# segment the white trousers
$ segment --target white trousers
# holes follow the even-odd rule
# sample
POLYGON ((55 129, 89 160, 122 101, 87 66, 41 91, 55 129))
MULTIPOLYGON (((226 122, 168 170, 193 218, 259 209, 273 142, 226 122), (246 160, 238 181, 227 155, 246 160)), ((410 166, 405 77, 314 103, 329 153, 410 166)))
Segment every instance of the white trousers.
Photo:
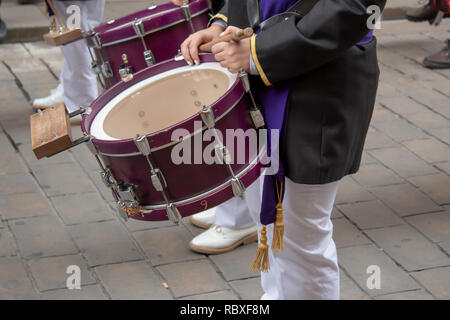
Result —
MULTIPOLYGON (((98 89, 96 76, 91 67, 91 58, 88 50, 90 50, 84 40, 80 40, 60 47, 65 58, 60 77, 60 83, 57 88, 65 97, 65 104, 69 113, 83 107, 89 106, 94 99, 98 97, 98 89)), ((87 31, 99 25, 102 19, 104 10, 105 0, 92 0, 88 1, 53 1, 54 7, 65 24, 71 13, 65 12, 70 5, 77 5, 80 9, 80 26, 83 31, 87 31)))
MULTIPOLYGON (((269 248, 270 271, 261 275, 261 282, 264 293, 262 299, 276 300, 281 299, 339 299, 339 272, 336 247, 332 238, 333 226, 331 219, 331 214, 338 187, 338 182, 321 185, 313 185, 297 184, 286 177, 285 194, 283 202, 285 229, 284 238, 284 251, 275 253, 269 248)), ((227 212, 218 209, 220 214, 233 216, 248 211, 254 223, 260 224, 260 212, 262 188, 262 178, 247 188, 246 192, 245 201, 237 200, 233 203, 226 203, 223 209, 229 208, 234 209, 227 212)), ((268 245, 272 243, 273 225, 267 226, 268 245)), ((240 221, 248 222, 247 218, 239 217, 240 221)), ((223 217, 219 221, 226 221, 223 217)), ((229 218, 237 221, 238 218, 229 218)))
POLYGON ((241 229, 249 227, 256 224, 255 223, 251 215, 247 204, 247 200, 235 197, 220 205, 216 208, 215 217, 215 224, 221 226, 229 228, 237 229, 241 229))

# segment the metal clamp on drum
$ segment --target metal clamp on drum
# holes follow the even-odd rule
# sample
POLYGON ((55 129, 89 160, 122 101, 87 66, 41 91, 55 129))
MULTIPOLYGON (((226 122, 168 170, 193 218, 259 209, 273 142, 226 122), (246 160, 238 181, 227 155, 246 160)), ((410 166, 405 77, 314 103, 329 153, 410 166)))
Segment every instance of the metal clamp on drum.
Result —
POLYGON ((151 159, 151 149, 148 141, 146 136, 137 135, 134 141, 139 151, 146 159, 150 168, 150 178, 153 185, 156 191, 160 192, 166 203, 166 209, 167 215, 170 220, 178 225, 182 217, 178 209, 169 200, 169 198, 166 192, 167 187, 167 183, 162 171, 154 166, 151 159))
POLYGON ((64 104, 58 104, 60 105, 42 110, 38 110, 38 112, 30 116, 30 124, 32 145, 32 149, 37 159, 40 159, 44 157, 49 157, 74 147, 90 140, 89 136, 85 134, 80 138, 73 141, 69 118, 82 114, 90 114, 91 110, 89 107, 80 109, 69 114, 67 112, 64 104))
POLYGON ((144 48, 144 52, 143 52, 145 63, 146 61, 147 66, 151 66, 156 63, 156 61, 153 52, 147 48, 147 45, 144 39, 145 35, 145 30, 142 19, 136 19, 133 23, 133 28, 137 36, 140 38, 144 48))

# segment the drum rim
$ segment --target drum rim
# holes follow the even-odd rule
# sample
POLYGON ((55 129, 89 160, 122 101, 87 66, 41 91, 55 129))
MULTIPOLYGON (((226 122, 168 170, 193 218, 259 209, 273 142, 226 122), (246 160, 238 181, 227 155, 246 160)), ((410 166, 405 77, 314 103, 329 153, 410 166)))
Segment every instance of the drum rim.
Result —
MULTIPOLYGON (((145 15, 141 18, 144 24, 155 23, 164 18, 167 19, 170 14, 176 15, 178 13, 182 11, 176 9, 180 8, 170 2, 157 6, 162 8, 158 11, 149 11, 146 9, 132 13, 126 16, 116 19, 115 23, 111 24, 104 23, 91 30, 91 35, 96 34, 100 41, 101 46, 104 47, 110 46, 129 41, 138 38, 130 22, 134 20, 135 16, 142 12, 144 13, 148 11, 150 15, 145 15), (124 37, 119 35, 129 30, 132 36, 124 37), (114 35, 117 35, 114 40, 102 39, 102 37, 110 37, 114 38, 114 35), (160 15, 152 19, 150 17, 158 13, 160 15), (168 13, 166 15, 160 14, 166 12, 168 13), (130 24, 126 26, 125 24, 130 24)), ((198 0, 189 3, 192 18, 195 18, 203 14, 209 10, 209 8, 206 0, 198 0)), ((145 32, 145 36, 171 27, 178 24, 187 21, 183 18, 165 23, 150 29, 145 32)))
MULTIPOLYGON (((91 114, 83 116, 81 127, 83 133, 90 135, 92 123, 99 112, 118 94, 130 87, 146 78, 150 75, 159 74, 187 64, 184 60, 178 61, 171 59, 159 63, 153 66, 141 70, 134 75, 134 79, 127 83, 119 82, 107 90, 91 103, 91 114)), ((172 132, 180 127, 188 130, 190 134, 196 133, 188 127, 195 121, 202 121, 201 116, 197 113, 190 117, 161 130, 146 135, 153 150, 159 150, 170 146, 179 142, 170 139, 172 132)), ((211 106, 215 113, 217 119, 220 119, 233 109, 243 99, 245 92, 241 81, 238 77, 228 90, 215 102, 211 106), (225 105, 232 100, 231 104, 225 105)), ((92 141, 96 146, 99 153, 110 156, 125 156, 138 154, 139 152, 132 138, 128 139, 114 140, 104 140, 93 137, 92 141)), ((200 62, 217 62, 212 54, 200 54, 200 62)))

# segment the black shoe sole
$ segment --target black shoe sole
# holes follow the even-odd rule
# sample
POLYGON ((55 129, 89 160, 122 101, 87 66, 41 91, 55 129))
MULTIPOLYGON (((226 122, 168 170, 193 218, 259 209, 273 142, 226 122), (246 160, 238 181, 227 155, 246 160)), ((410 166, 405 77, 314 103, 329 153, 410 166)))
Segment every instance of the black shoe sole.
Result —
POLYGON ((450 63, 442 63, 433 61, 428 59, 424 59, 423 64, 426 67, 430 69, 449 69, 450 67, 450 63))

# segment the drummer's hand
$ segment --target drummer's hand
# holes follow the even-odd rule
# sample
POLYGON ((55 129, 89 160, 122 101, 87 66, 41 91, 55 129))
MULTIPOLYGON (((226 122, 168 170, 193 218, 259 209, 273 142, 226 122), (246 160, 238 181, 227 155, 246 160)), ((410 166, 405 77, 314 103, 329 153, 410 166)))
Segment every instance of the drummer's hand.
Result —
POLYGON ((171 2, 175 5, 180 6, 184 3, 182 2, 185 2, 189 3, 189 0, 171 0, 171 2))
MULTIPOLYGON (((211 48, 211 52, 215 55, 215 59, 220 62, 221 66, 228 69, 231 73, 236 73, 243 69, 247 72, 250 72, 250 56, 251 52, 250 47, 250 38, 246 38, 236 42, 237 41, 221 42, 216 44, 211 48)), ((224 35, 234 32, 240 29, 229 25, 223 34, 224 35)))
POLYGON ((198 49, 201 44, 209 42, 219 37, 222 32, 225 31, 223 27, 217 24, 213 24, 208 28, 197 32, 189 36, 181 45, 181 52, 183 56, 187 63, 191 65, 194 64, 199 64, 200 58, 199 60, 198 49))

